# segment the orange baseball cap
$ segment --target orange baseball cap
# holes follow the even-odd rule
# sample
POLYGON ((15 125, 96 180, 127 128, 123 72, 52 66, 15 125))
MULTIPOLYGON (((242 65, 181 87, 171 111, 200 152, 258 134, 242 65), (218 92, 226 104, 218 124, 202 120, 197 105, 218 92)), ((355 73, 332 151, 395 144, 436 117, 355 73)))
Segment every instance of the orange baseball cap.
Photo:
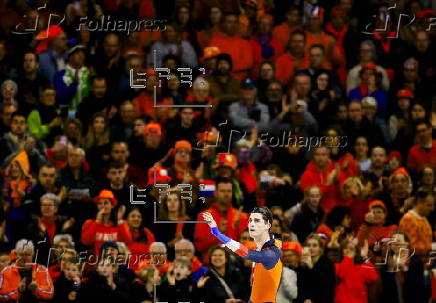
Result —
POLYGON ((402 89, 397 92, 397 97, 400 98, 408 98, 413 99, 414 97, 414 93, 411 91, 407 89, 402 89))
POLYGON ((189 151, 190 152, 192 152, 192 147, 191 143, 185 140, 180 140, 175 143, 175 145, 174 149, 176 153, 179 149, 185 149, 189 151))
POLYGON ((215 46, 204 47, 204 54, 200 59, 200 61, 203 61, 217 56, 222 53, 219 47, 215 46))
POLYGON ((302 254, 302 247, 300 243, 296 242, 288 241, 290 242, 283 242, 282 245, 282 250, 292 250, 298 253, 299 256, 303 255, 302 254))
POLYGON ((380 200, 375 200, 371 202, 368 207, 370 209, 374 207, 379 207, 383 208, 385 212, 387 212, 387 208, 385 204, 380 200))
POLYGON ((213 168, 224 167, 229 167, 233 169, 236 169, 238 164, 237 161, 237 159, 235 155, 228 153, 218 153, 216 156, 216 161, 214 165, 213 164, 213 168))
POLYGON ((162 129, 160 124, 159 123, 155 123, 151 122, 153 123, 149 123, 145 126, 144 131, 145 135, 150 134, 155 134, 161 136, 162 134, 162 129))
POLYGON ((168 182, 172 180, 172 178, 168 175, 168 171, 164 168, 161 166, 157 166, 155 167, 151 167, 148 171, 148 183, 149 185, 154 183, 154 172, 156 168, 156 183, 161 182, 168 182))
POLYGON ((117 206, 118 202, 114 195, 114 194, 112 191, 104 189, 104 190, 101 191, 98 196, 94 197, 93 201, 96 203, 101 199, 109 199, 111 202, 113 206, 117 206))

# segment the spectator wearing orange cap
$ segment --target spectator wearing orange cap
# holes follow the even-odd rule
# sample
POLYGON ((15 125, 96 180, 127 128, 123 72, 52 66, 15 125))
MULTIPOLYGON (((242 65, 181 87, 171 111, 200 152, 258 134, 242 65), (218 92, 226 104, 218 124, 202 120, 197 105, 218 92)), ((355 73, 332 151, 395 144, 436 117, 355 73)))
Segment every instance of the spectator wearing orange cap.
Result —
POLYGON ((410 110, 412 103, 414 99, 414 94, 411 90, 401 89, 396 94, 396 98, 397 102, 396 104, 394 113, 390 116, 389 121, 389 130, 391 139, 394 140, 396 137, 400 128, 405 126, 410 120, 410 110))
MULTIPOLYGON (((190 191, 192 190, 192 194, 183 194, 183 201, 187 203, 191 200, 187 197, 190 197, 194 204, 197 200, 198 180, 196 176, 196 172, 192 168, 192 147, 191 143, 185 140, 180 140, 175 143, 174 148, 171 149, 171 154, 173 157, 173 164, 168 169, 168 174, 172 179, 172 185, 176 186, 179 184, 189 184, 193 187, 191 189, 183 188, 185 189, 180 188, 181 190, 190 191)), ((191 203, 188 204, 191 206, 191 203)))
POLYGON ((35 39, 41 41, 37 47, 35 52, 39 55, 39 72, 49 83, 53 83, 54 77, 56 73, 66 67, 66 52, 68 48, 67 43, 67 36, 61 27, 57 25, 54 25, 43 31, 39 33, 35 39))
POLYGON ((223 18, 221 26, 221 31, 217 32, 211 40, 210 45, 219 47, 222 52, 229 54, 233 62, 233 68, 232 75, 238 79, 242 79, 248 75, 248 73, 253 67, 254 62, 249 41, 242 39, 236 35, 237 25, 237 16, 234 14, 226 14, 223 18))
POLYGON ((216 58, 220 53, 221 55, 221 51, 218 47, 214 46, 209 46, 204 48, 203 55, 200 59, 200 63, 205 69, 204 75, 207 77, 208 76, 216 69, 217 62, 216 58))
MULTIPOLYGON (((212 165, 212 168, 216 169, 217 177, 222 178, 230 179, 233 184, 233 191, 234 205, 240 205, 244 199, 246 190, 244 185, 239 182, 237 178, 238 178, 238 160, 236 156, 230 153, 218 153, 216 156, 215 161, 212 165)), ((244 203, 244 208, 245 206, 247 210, 250 206, 246 207, 244 203)))
POLYGON ((419 121, 415 126, 415 131, 417 140, 417 144, 412 147, 409 151, 407 163, 407 167, 411 170, 420 170, 425 164, 429 164, 436 171, 436 140, 433 139, 432 135, 433 129, 432 125, 430 121, 419 121))
POLYGON ((368 206, 369 211, 366 214, 364 223, 361 225, 357 234, 357 238, 360 246, 364 244, 364 241, 367 241, 370 247, 382 239, 391 237, 391 233, 396 230, 398 226, 394 224, 390 225, 386 225, 386 221, 388 214, 388 210, 386 206, 382 201, 378 200, 373 200, 368 206))
POLYGON ((390 175, 385 189, 378 198, 384 202, 388 210, 387 214, 388 214, 386 221, 389 224, 397 224, 404 213, 410 206, 413 201, 411 198, 411 194, 413 187, 412 180, 408 172, 404 167, 400 167, 390 175))
POLYGON ((90 219, 85 221, 82 227, 81 240, 82 244, 92 247, 93 254, 99 255, 100 251, 100 247, 104 242, 111 241, 115 242, 119 240, 118 233, 119 235, 119 228, 123 228, 123 225, 118 226, 118 220, 122 219, 125 209, 124 205, 118 209, 118 213, 116 213, 118 202, 113 193, 109 190, 102 190, 93 200, 97 205, 98 212, 95 219, 90 219))
MULTIPOLYGON (((205 212, 211 213, 221 232, 226 232, 226 235, 234 239, 239 239, 240 235, 248 225, 248 217, 247 213, 243 212, 241 208, 239 210, 233 207, 232 206, 232 200, 234 192, 234 187, 232 181, 229 179, 219 178, 216 183, 215 200, 209 209, 205 210, 205 212)), ((195 227, 194 236, 194 244, 203 257, 203 262, 207 261, 209 248, 220 243, 215 237, 210 237, 209 231, 209 227, 207 224, 197 223, 195 227)), ((197 218, 198 221, 202 221, 204 216, 200 213, 197 218)))
POLYGON ((259 18, 258 22, 258 26, 257 33, 252 36, 250 40, 251 47, 253 52, 254 64, 251 75, 256 78, 258 77, 259 68, 261 63, 266 61, 270 61, 274 62, 284 51, 284 47, 277 41, 272 37, 273 16, 266 14, 259 18))
POLYGON ((288 48, 289 40, 292 32, 298 29, 300 30, 302 29, 301 22, 301 18, 298 7, 292 6, 287 10, 285 17, 287 19, 281 24, 274 27, 272 34, 273 39, 280 43, 284 49, 288 48))
POLYGON ((143 149, 134 151, 132 148, 132 152, 138 153, 138 157, 141 161, 139 166, 147 170, 160 160, 166 155, 167 151, 163 144, 163 134, 161 124, 154 122, 149 122, 143 129, 144 138, 144 142, 143 149))

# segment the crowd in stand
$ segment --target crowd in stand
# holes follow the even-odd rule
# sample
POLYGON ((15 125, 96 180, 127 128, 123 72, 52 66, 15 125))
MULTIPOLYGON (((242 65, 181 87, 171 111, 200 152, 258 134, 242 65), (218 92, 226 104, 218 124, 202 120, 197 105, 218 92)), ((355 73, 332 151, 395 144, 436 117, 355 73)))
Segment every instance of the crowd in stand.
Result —
POLYGON ((34 1, 15 0, 0 3, 0 163, 1 167, 0 252, 0 302, 180 302, 241 303, 249 301, 252 263, 228 252, 210 232, 208 225, 200 222, 205 209, 212 214, 221 232, 252 249, 257 249, 247 230, 248 215, 255 206, 268 206, 274 215, 270 233, 282 243, 283 270, 277 303, 436 302, 436 271, 432 249, 436 234, 435 188, 436 152, 436 87, 435 30, 436 4, 426 0, 403 0, 392 9, 394 2, 339 0, 190 0, 120 0, 34 1), (129 29, 122 25, 140 21, 152 23, 151 28, 129 29), (406 26, 400 16, 415 17, 406 26))

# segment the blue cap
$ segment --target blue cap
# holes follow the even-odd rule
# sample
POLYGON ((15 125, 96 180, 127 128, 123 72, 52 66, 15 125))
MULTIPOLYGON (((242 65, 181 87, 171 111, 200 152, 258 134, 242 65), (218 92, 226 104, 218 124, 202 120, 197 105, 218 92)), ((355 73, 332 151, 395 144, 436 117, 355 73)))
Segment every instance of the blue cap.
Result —
POLYGON ((256 86, 254 82, 251 78, 247 78, 243 80, 241 84, 241 88, 244 89, 252 89, 256 88, 256 86))

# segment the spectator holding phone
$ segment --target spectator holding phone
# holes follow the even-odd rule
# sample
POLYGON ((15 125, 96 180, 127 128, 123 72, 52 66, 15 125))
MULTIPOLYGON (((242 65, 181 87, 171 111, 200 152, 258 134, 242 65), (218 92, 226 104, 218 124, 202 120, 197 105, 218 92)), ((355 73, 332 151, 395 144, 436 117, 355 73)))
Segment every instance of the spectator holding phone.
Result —
POLYGON ((247 78, 241 82, 241 88, 240 92, 241 96, 241 100, 230 105, 229 107, 230 119, 233 126, 242 131, 251 132, 253 126, 257 125, 260 131, 267 130, 269 120, 270 120, 268 107, 265 105, 260 103, 257 98, 257 89, 253 80, 249 78, 247 78))

